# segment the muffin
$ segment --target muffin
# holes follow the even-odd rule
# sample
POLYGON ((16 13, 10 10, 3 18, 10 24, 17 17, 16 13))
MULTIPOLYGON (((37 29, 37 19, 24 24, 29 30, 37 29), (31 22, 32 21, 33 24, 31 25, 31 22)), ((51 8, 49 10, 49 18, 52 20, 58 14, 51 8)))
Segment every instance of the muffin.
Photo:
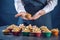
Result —
POLYGON ((31 36, 35 36, 40 37, 41 36, 41 32, 40 28, 36 27, 38 26, 33 26, 31 33, 31 36))
POLYGON ((36 31, 36 36, 39 37, 41 36, 41 32, 40 28, 38 28, 34 31, 36 31))
POLYGON ((17 27, 17 26, 13 24, 7 27, 7 28, 11 33, 13 29, 13 28, 17 27))
POLYGON ((23 36, 29 36, 30 30, 27 28, 23 29, 22 32, 23 36))
POLYGON ((58 36, 59 32, 59 30, 57 29, 52 29, 51 31, 54 36, 58 36))
POLYGON ((28 28, 30 31, 31 32, 33 27, 32 26, 30 23, 28 26, 25 27, 28 28))
POLYGON ((37 26, 33 26, 31 34, 32 33, 36 33, 36 30, 39 28, 37 26))
POLYGON ((19 27, 19 28, 23 30, 25 28, 24 24, 20 24, 19 27))
POLYGON ((42 32, 42 33, 44 37, 51 37, 51 31, 47 29, 42 32))
POLYGON ((32 18, 31 17, 31 14, 27 13, 28 14, 24 16, 28 19, 32 18))
POLYGON ((47 29, 49 29, 45 26, 41 26, 40 29, 43 31, 47 29))
POLYGON ((33 27, 30 23, 29 26, 30 32, 32 32, 33 27))
POLYGON ((20 35, 21 29, 18 27, 14 28, 12 31, 13 35, 18 36, 20 35))
POLYGON ((6 30, 2 30, 2 31, 4 35, 7 35, 11 32, 9 30, 5 29, 6 30))

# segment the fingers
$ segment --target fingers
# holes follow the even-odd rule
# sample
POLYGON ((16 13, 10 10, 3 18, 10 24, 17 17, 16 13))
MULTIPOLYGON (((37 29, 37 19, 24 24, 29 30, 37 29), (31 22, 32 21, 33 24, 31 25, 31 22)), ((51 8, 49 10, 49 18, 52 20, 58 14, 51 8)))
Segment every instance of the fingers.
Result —
POLYGON ((23 16, 20 16, 25 20, 33 20, 32 17, 30 18, 29 19, 23 16))
POLYGON ((17 17, 18 17, 22 15, 22 13, 19 13, 14 16, 17 17))
POLYGON ((26 17, 22 16, 20 17, 24 19, 24 20, 28 20, 26 17))
POLYGON ((23 13, 23 16, 22 13, 19 13, 15 15, 15 17, 19 17, 19 15, 22 19, 27 20, 28 20, 23 13))
POLYGON ((19 17, 19 15, 22 19, 27 20, 35 20, 39 17, 36 17, 39 15, 36 14, 32 17, 27 18, 26 16, 25 18, 26 14, 27 13, 22 14, 24 13, 19 13, 15 15, 15 17, 19 17))
POLYGON ((34 17, 33 16, 32 20, 36 20, 38 18, 34 17))
POLYGON ((32 18, 32 20, 37 20, 41 15, 40 16, 37 12, 32 18))
POLYGON ((37 20, 40 16, 41 15, 33 17, 33 20, 37 20))

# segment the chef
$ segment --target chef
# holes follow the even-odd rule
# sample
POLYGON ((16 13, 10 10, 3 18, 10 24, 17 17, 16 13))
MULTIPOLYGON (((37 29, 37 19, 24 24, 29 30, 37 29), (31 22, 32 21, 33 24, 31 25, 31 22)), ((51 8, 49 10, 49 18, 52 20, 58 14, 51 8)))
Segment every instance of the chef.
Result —
POLYGON ((59 0, 14 0, 15 2, 15 7, 17 12, 19 12, 14 16, 17 17, 21 17, 23 19, 23 23, 26 25, 30 24, 35 25, 37 25, 39 27, 43 25, 49 27, 47 28, 52 28, 51 25, 52 25, 51 22, 51 16, 50 12, 53 11, 57 4, 57 1, 59 0), (29 19, 28 19, 24 16, 28 13, 29 13, 33 16, 29 19))

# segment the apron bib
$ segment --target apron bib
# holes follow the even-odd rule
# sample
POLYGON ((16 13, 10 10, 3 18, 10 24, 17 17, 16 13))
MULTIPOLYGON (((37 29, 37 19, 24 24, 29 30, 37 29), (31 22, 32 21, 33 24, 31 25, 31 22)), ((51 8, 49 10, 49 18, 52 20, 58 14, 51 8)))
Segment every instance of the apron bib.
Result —
MULTIPOLYGON (((22 0, 24 6, 26 11, 29 13, 33 15, 40 10, 44 8, 47 4, 47 0, 22 0)), ((38 27, 43 26, 43 25, 49 27, 47 28, 52 28, 51 25, 51 14, 49 13, 47 14, 42 16, 38 19, 33 21, 28 21, 24 20, 24 24, 27 25, 32 24, 33 25, 37 25, 38 27)))
POLYGON ((47 4, 47 0, 22 0, 24 6, 26 11, 31 14, 33 15, 38 11, 45 7, 47 4))

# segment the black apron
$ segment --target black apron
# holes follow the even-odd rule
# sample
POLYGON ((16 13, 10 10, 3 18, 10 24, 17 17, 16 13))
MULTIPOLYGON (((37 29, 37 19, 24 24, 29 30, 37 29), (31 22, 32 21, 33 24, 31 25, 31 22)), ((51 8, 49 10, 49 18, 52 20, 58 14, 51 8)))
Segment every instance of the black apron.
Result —
POLYGON ((31 13, 33 15, 38 11, 45 7, 47 4, 47 0, 22 0, 24 6, 26 11, 29 13, 31 13))
MULTIPOLYGON (((24 6, 26 11, 31 14, 33 15, 40 10, 44 8, 47 4, 47 0, 22 0, 24 6)), ((48 28, 51 28, 51 15, 49 14, 47 14, 42 16, 38 19, 33 21, 28 21, 24 20, 24 24, 27 25, 29 24, 36 25, 39 27, 43 25, 46 26, 48 26, 48 28)))

